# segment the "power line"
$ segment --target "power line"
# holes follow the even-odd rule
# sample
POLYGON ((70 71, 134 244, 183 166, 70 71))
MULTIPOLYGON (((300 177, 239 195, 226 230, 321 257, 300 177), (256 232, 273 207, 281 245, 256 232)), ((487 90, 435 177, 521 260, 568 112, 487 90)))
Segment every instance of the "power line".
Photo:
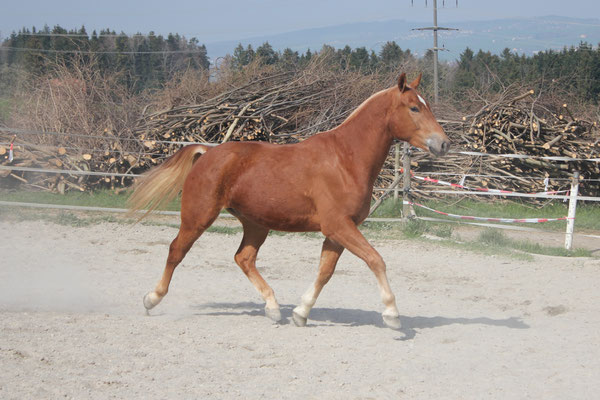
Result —
MULTIPOLYGON (((54 146, 41 144, 25 143, 20 142, 16 144, 17 147, 21 147, 25 149, 29 149, 36 150, 38 149, 55 150, 60 147, 64 148, 66 150, 71 150, 82 153, 106 154, 111 155, 121 154, 132 155, 157 156, 160 158, 165 158, 170 156, 170 154, 163 154, 156 152, 148 152, 132 150, 130 151, 119 150, 109 149, 92 149, 79 147, 67 146, 54 146)), ((10 143, 4 142, 0 142, 0 146, 10 145, 10 143)))
MULTIPOLYGON (((22 32, 16 33, 12 33, 18 36, 28 36, 37 37, 35 36, 44 37, 81 37, 85 38, 102 37, 124 37, 128 38, 139 37, 158 37, 163 35, 139 34, 135 34, 129 35, 124 33, 118 34, 90 34, 56 33, 43 33, 38 32, 34 33, 28 32, 22 32)), ((182 36, 179 37, 182 38, 182 36)))
POLYGON ((66 50, 44 49, 13 47, 5 46, 7 47, 0 47, 0 50, 4 50, 25 51, 30 52, 53 53, 58 53, 65 54, 63 53, 84 54, 180 54, 201 53, 200 49, 176 50, 152 51, 100 51, 78 50, 66 50))

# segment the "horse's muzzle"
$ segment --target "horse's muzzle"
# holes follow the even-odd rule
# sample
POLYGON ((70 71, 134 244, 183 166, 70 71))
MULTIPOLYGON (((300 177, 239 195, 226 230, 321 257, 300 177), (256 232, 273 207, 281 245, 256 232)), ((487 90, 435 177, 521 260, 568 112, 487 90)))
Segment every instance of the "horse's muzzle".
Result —
POLYGON ((450 142, 447 137, 437 134, 432 134, 426 141, 427 146, 430 152, 437 156, 441 156, 445 155, 448 151, 450 147, 450 142))

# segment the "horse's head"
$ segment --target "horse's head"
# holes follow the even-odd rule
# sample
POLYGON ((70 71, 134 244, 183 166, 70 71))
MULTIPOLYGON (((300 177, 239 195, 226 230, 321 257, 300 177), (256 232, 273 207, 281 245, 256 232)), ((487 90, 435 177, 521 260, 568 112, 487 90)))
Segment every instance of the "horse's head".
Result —
POLYGON ((444 131, 435 118, 428 103, 424 99, 417 91, 421 78, 420 74, 410 85, 406 81, 406 74, 402 73, 399 78, 397 86, 399 90, 393 89, 395 99, 393 108, 390 113, 389 128, 394 138, 406 141, 414 146, 430 152, 437 156, 443 155, 447 153, 450 146, 450 142, 444 131))

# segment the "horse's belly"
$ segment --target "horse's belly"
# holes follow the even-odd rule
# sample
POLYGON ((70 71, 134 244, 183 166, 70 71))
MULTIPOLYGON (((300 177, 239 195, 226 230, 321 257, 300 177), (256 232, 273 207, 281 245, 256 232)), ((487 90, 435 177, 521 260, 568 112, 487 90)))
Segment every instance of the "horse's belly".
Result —
POLYGON ((320 231, 320 225, 319 219, 310 200, 306 198, 289 198, 285 199, 278 196, 266 196, 255 199, 250 198, 240 199, 235 199, 230 205, 233 215, 237 214, 258 224, 274 230, 291 231, 295 232, 314 231, 320 231))

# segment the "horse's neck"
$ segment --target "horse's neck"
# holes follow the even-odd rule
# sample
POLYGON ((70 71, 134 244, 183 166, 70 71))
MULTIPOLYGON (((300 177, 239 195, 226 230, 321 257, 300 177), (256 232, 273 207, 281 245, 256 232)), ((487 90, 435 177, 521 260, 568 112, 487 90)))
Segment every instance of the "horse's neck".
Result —
POLYGON ((374 95, 358 107, 335 131, 343 149, 343 157, 349 161, 348 167, 356 177, 362 177, 372 184, 382 168, 392 143, 392 138, 388 131, 386 115, 390 104, 387 91, 383 91, 374 95))

